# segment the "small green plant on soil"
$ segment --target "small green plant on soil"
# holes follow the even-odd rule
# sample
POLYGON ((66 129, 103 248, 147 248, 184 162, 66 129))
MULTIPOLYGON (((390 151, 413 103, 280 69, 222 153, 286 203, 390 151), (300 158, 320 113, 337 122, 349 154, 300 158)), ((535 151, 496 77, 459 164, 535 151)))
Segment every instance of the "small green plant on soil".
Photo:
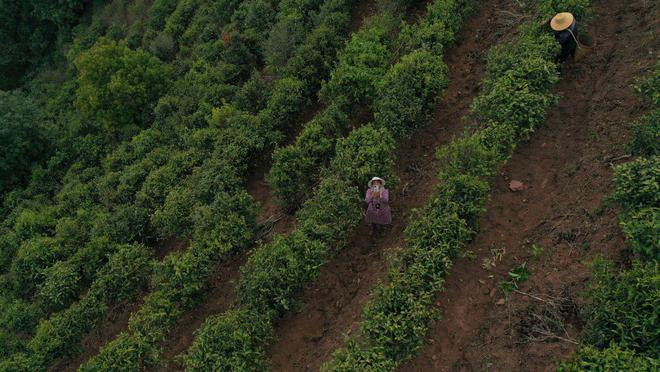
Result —
POLYGON ((530 251, 532 255, 533 258, 537 260, 541 257, 544 251, 543 247, 536 244, 533 244, 531 247, 530 251))
POLYGON ((500 281, 499 285, 502 290, 506 296, 515 290, 519 289, 519 283, 526 281, 529 277, 530 273, 526 266, 526 262, 511 270, 508 274, 508 280, 500 281))

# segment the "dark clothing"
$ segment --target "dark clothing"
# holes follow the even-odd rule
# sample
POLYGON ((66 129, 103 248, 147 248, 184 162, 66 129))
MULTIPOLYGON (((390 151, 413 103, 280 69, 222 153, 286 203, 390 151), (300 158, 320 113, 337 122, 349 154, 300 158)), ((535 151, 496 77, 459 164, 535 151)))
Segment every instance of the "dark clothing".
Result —
POLYGON ((555 37, 562 47, 561 52, 559 58, 559 62, 563 62, 567 60, 570 56, 574 56, 577 46, 575 39, 577 36, 578 29, 576 20, 574 20, 570 27, 566 30, 558 32, 555 32, 555 37))

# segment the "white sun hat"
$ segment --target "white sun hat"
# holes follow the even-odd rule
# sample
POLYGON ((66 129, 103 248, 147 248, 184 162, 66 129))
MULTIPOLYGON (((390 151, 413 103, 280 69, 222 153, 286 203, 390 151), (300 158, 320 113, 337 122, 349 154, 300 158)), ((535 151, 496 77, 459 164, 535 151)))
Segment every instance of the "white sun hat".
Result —
POLYGON ((378 177, 374 177, 369 181, 368 182, 368 187, 371 188, 373 181, 380 181, 383 187, 385 185, 385 181, 382 178, 378 177))

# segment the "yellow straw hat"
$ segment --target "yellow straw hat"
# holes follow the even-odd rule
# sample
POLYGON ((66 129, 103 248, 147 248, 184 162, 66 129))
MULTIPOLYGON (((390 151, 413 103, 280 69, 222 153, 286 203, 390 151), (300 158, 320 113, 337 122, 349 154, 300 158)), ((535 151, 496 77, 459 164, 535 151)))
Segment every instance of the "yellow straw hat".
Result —
POLYGON ((550 23, 551 27, 554 31, 561 31, 565 30, 571 26, 574 20, 574 16, 568 12, 559 13, 553 17, 550 23))

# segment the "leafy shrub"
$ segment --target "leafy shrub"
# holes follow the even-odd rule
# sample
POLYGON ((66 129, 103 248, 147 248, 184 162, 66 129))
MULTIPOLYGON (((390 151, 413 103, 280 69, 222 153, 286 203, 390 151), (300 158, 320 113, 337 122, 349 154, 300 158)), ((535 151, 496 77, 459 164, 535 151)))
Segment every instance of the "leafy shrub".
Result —
POLYGON ((615 344, 613 344, 602 350, 587 345, 579 349, 572 361, 560 365, 557 371, 564 372, 573 372, 590 371, 601 372, 610 371, 633 372, 648 372, 657 371, 660 366, 660 361, 656 358, 646 358, 630 350, 615 344))
POLYGON ((34 164, 45 159, 50 145, 46 130, 47 124, 43 114, 36 103, 18 93, 8 93, 0 90, 0 147, 2 151, 0 155, 0 173, 4 176, 0 177, 0 202, 4 194, 17 186, 23 185, 28 181, 31 169, 34 164))
MULTIPOLYGON (((521 33, 517 40, 511 43, 505 43, 494 47, 487 53, 486 60, 488 77, 485 81, 486 84, 493 80, 509 74, 519 78, 524 79, 524 71, 535 71, 534 77, 541 77, 543 82, 551 79, 557 82, 557 75, 555 67, 546 70, 545 76, 540 73, 549 61, 553 61, 555 57, 559 52, 560 47, 556 42, 551 33, 543 32, 538 32, 538 30, 529 26, 522 26, 521 33), (518 71, 519 66, 524 67, 518 71), (520 64, 524 61, 524 65, 520 64)), ((548 86, 545 84, 535 84, 532 78, 529 82, 540 88, 548 86)))
MULTIPOLYGON (((79 272, 81 277, 80 286, 88 286, 98 274, 98 270, 108 261, 108 257, 114 254, 120 246, 112 242, 106 236, 94 236, 83 246, 78 249, 66 262, 71 265, 79 272)), ((50 280, 47 274, 45 281, 50 280)))
POLYGON ((20 242, 15 233, 7 229, 0 229, 0 273, 8 270, 10 266, 15 255, 19 248, 20 242))
POLYGON ((305 41, 297 50, 282 70, 283 76, 291 76, 306 82, 306 94, 314 95, 319 91, 321 84, 329 75, 335 66, 334 62, 336 58, 337 51, 343 46, 344 37, 348 32, 350 22, 348 1, 344 0, 326 1, 322 7, 319 18, 322 19, 317 27, 310 33, 305 41))
MULTIPOLYGON (((130 338, 135 339, 131 342, 138 342, 138 340, 143 340, 146 349, 154 349, 155 342, 161 342, 165 339, 168 329, 174 326, 176 319, 182 315, 183 309, 177 305, 177 293, 169 288, 156 291, 146 297, 143 305, 138 311, 132 314, 129 323, 130 338)), ((123 352, 120 345, 110 343, 102 348, 99 353, 94 359, 116 359, 120 357, 114 354, 123 352)), ((152 357, 148 357, 143 360, 136 358, 137 366, 144 361, 150 361, 152 357)), ((130 351, 130 355, 145 353, 139 349, 130 351)))
POLYGON ((195 228, 193 235, 193 240, 198 243, 211 248, 215 257, 219 257, 226 253, 241 250, 251 244, 256 226, 257 209, 254 200, 244 189, 233 194, 225 193, 218 193, 212 203, 196 208, 192 217, 195 228))
POLYGON ((639 158, 634 161, 617 166, 614 170, 613 183, 614 191, 612 195, 613 200, 619 203, 626 209, 631 210, 647 207, 656 207, 660 206, 660 157, 655 156, 650 158, 639 158))
POLYGON ((39 320, 43 315, 43 311, 37 303, 29 303, 19 299, 10 300, 2 298, 0 298, 0 329, 4 329, 15 335, 21 333, 28 334, 32 334, 39 320))
POLYGON ((278 13, 278 19, 264 43, 264 51, 265 59, 268 65, 276 68, 284 66, 295 50, 295 47, 303 41, 305 37, 306 28, 304 16, 300 11, 283 13, 281 9, 278 13))
POLYGON ((375 97, 377 83, 386 72, 388 64, 391 58, 391 52, 387 47, 394 24, 393 19, 386 16, 377 16, 368 20, 367 26, 355 34, 340 53, 338 65, 332 73, 329 80, 322 85, 320 95, 325 102, 330 102, 340 97, 346 97, 348 101, 357 104, 361 102, 370 101, 375 97))
POLYGON ((55 233, 55 227, 57 223, 57 208, 46 205, 38 205, 34 208, 30 208, 22 209, 14 221, 14 230, 18 238, 22 240, 30 238, 37 235, 51 235, 55 233))
POLYGON ((648 157, 660 155, 660 109, 658 109, 653 111, 633 126, 633 139, 629 145, 629 149, 633 155, 644 156, 648 157))
POLYGON ((267 179, 279 201, 286 209, 292 210, 311 193, 313 185, 320 175, 320 170, 328 161, 334 152, 335 144, 335 138, 340 136, 342 129, 346 127, 348 121, 346 116, 337 105, 332 105, 321 115, 305 126, 302 132, 297 138, 295 144, 277 149, 273 155, 273 164, 267 179))
POLYGON ((658 357, 658 341, 660 337, 660 315, 657 310, 660 303, 660 263, 656 262, 643 263, 634 263, 630 270, 619 273, 614 272, 609 263, 600 261, 595 264, 593 281, 587 295, 591 302, 583 307, 583 316, 587 323, 584 339, 589 344, 599 348, 607 347, 610 342, 615 342, 622 346, 650 356, 658 357))
POLYGON ((196 340, 184 359, 187 369, 194 370, 263 370, 267 369, 265 352, 262 347, 270 338, 272 333, 272 326, 268 318, 252 310, 240 308, 242 309, 231 310, 221 316, 209 317, 205 322, 196 332, 196 340))
POLYGON ((233 101, 237 109, 245 112, 256 113, 266 108, 266 106, 271 97, 271 88, 263 77, 258 72, 254 72, 249 79, 237 92, 233 101))
POLYGON ((290 130, 293 126, 294 116, 298 114, 303 105, 307 102, 308 97, 304 96, 304 83, 298 79, 292 78, 284 78, 277 81, 274 85, 272 95, 266 107, 259 115, 259 119, 265 124, 272 128, 279 130, 290 130))
POLYGON ((15 292, 23 296, 30 296, 35 291, 37 287, 43 280, 44 274, 44 270, 55 262, 63 257, 65 252, 55 239, 43 236, 37 236, 23 242, 20 246, 17 255, 12 264, 9 273, 13 279, 15 292))
MULTIPOLYGON (((17 353, 23 349, 22 345, 20 341, 15 334, 0 329, 0 360, 8 359, 12 355, 17 353)), ((4 371, 8 370, 3 368, 3 362, 0 362, 0 368, 4 371)))
POLYGON ((113 370, 129 371, 138 369, 142 361, 148 358, 148 353, 150 349, 149 343, 138 337, 134 337, 122 332, 119 336, 105 345, 99 354, 89 360, 78 369, 82 372, 93 372, 113 370))
POLYGON ((59 261, 50 267, 44 270, 45 281, 39 287, 37 296, 48 311, 57 311, 63 309, 75 299, 78 293, 78 283, 81 279, 80 274, 73 265, 71 265, 64 261, 59 261))
POLYGON ((589 0, 545 0, 540 2, 539 7, 540 13, 544 16, 549 18, 560 12, 570 12, 575 15, 579 19, 583 19, 590 13, 589 9, 591 1, 589 0))
POLYGON ((448 71, 446 66, 440 57, 436 56, 425 50, 419 50, 411 53, 401 58, 399 62, 391 68, 377 85, 377 94, 374 104, 375 125, 388 128, 395 138, 407 137, 414 131, 428 122, 431 116, 440 92, 447 87, 448 81, 447 75, 448 71))
POLYGON ((293 302, 293 294, 302 289, 303 285, 318 277, 319 268, 325 261, 327 247, 319 241, 312 240, 298 230, 289 235, 276 237, 272 243, 257 251, 249 259, 247 263, 241 270, 241 275, 237 288, 237 293, 241 303, 262 311, 271 311, 277 314, 292 310, 293 302))
POLYGON ((521 136, 526 137, 536 127, 544 123, 546 110, 556 101, 556 97, 550 93, 537 91, 526 80, 517 78, 512 73, 488 83, 489 89, 475 99, 470 109, 476 117, 486 122, 490 120, 500 123, 511 123, 517 128, 521 136))
POLYGON ((441 172, 439 178, 444 179, 445 175, 458 174, 467 174, 479 177, 491 177, 496 173, 498 166, 503 160, 501 154, 497 148, 484 146, 481 133, 476 135, 462 137, 437 150, 436 156, 440 161, 442 165, 441 172))
POLYGON ((153 56, 142 50, 132 51, 124 44, 104 39, 100 39, 94 47, 77 58, 75 64, 79 72, 78 82, 79 86, 76 95, 76 107, 85 113, 100 120, 108 131, 121 134, 134 133, 135 126, 142 127, 149 122, 157 99, 165 92, 169 83, 170 69, 153 56))
POLYGON ((385 128, 378 128, 373 125, 366 125, 351 132, 349 136, 337 141, 335 158, 331 162, 333 171, 354 186, 363 187, 370 178, 376 175, 385 179, 391 184, 397 184, 392 173, 394 162, 394 150, 396 144, 389 130, 385 128))
POLYGON ((634 89, 637 94, 641 96, 646 100, 649 100, 654 108, 658 108, 660 105, 660 60, 656 65, 651 76, 638 83, 634 85, 634 89))
POLYGON ((626 237, 628 244, 637 255, 643 260, 653 260, 660 261, 660 208, 645 208, 637 211, 633 211, 623 214, 620 219, 620 225, 626 237))
POLYGON ((424 49, 429 51, 436 55, 443 55, 446 47, 454 42, 456 35, 466 18, 477 9, 476 1, 472 0, 446 0, 442 1, 434 1, 427 6, 426 17, 415 24, 403 24, 398 40, 404 46, 404 50, 409 51, 417 49, 424 49))
POLYGON ((39 324, 35 337, 29 343, 33 358, 44 367, 56 358, 75 354, 80 348, 80 340, 105 314, 109 305, 132 299, 139 289, 143 288, 150 271, 150 256, 145 247, 137 245, 122 246, 110 259, 101 271, 85 297, 64 311, 55 315, 39 324))
POLYGON ((23 79, 25 73, 33 70, 38 66, 38 62, 47 57, 59 45, 64 41, 69 39, 71 28, 81 19, 80 15, 84 7, 84 1, 78 0, 71 0, 61 3, 53 3, 45 1, 24 1, 20 2, 2 1, 3 12, 0 16, 0 41, 5 48, 0 59, 0 75, 4 77, 0 83, 0 90, 10 90, 16 88, 23 79))
POLYGON ((66 356, 73 355, 81 350, 79 339, 81 335, 88 331, 91 327, 93 320, 101 317, 106 312, 107 308, 101 304, 97 304, 89 301, 84 301, 75 304, 68 308, 65 312, 56 314, 47 320, 40 322, 35 336, 30 342, 31 358, 39 364, 45 364, 54 359, 66 356))
POLYGON ((176 41, 181 36, 188 26, 192 19, 199 5, 196 0, 184 0, 182 1, 178 1, 176 7, 167 19, 163 29, 164 33, 171 35, 176 41))

